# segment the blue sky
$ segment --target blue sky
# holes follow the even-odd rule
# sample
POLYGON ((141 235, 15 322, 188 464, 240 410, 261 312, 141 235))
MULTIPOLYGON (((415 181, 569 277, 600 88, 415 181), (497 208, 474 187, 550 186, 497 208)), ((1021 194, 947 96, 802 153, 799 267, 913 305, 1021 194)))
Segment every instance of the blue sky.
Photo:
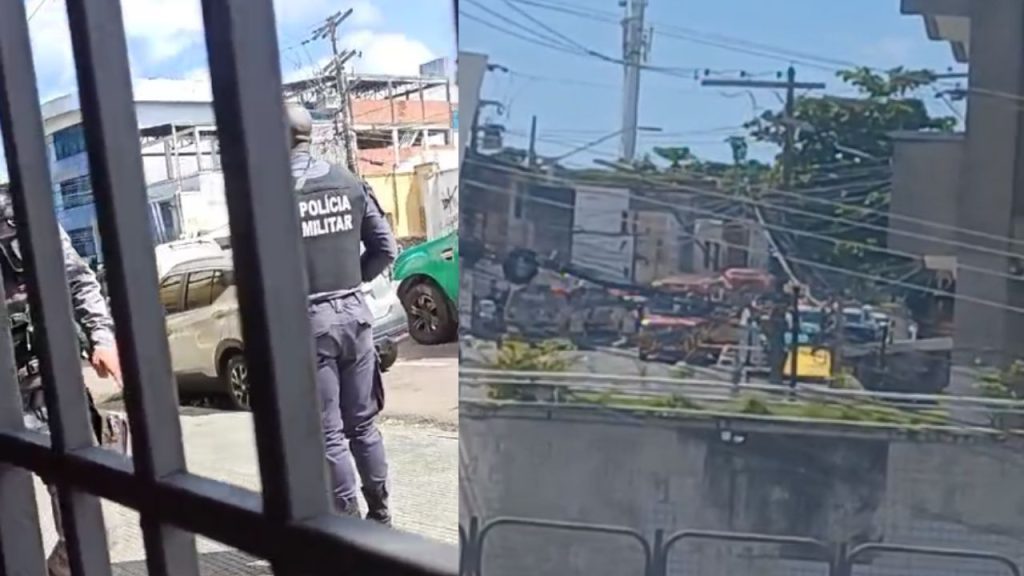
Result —
MULTIPOLYGON (((287 81, 308 74, 315 67, 324 63, 330 51, 329 43, 323 41, 302 47, 300 42, 331 13, 351 7, 355 10, 339 31, 341 47, 360 50, 363 56, 353 61, 353 68, 359 71, 377 73, 415 74, 419 64, 439 56, 454 57, 455 49, 451 0, 274 0, 283 75, 287 81)), ((121 0, 133 76, 137 78, 176 78, 209 79, 199 0, 121 0)), ((26 0, 26 12, 34 15, 29 23, 41 99, 45 101, 76 89, 64 0, 26 0)), ((3 157, 0 153, 0 175, 4 170, 3 157)))
MULTIPOLYGON (((861 0, 855 3, 818 0, 649 0, 646 22, 656 30, 648 65, 717 71, 715 77, 733 77, 741 70, 767 78, 793 64, 800 80, 827 82, 828 93, 852 94, 829 70, 818 69, 784 55, 765 56, 740 52, 737 48, 764 53, 754 43, 815 57, 812 65, 838 67, 817 58, 884 68, 899 66, 961 72, 966 68, 955 64, 948 44, 928 40, 921 17, 901 15, 898 0, 861 0), (668 36, 691 35, 695 32, 731 49, 668 36)), ((511 37, 464 16, 468 14, 525 34, 530 34, 488 12, 487 8, 543 34, 548 33, 513 10, 507 0, 461 0, 460 50, 488 53, 491 62, 509 67, 511 74, 489 73, 481 96, 507 103, 506 117, 497 118, 493 108, 484 113, 509 127, 508 143, 523 147, 532 115, 538 115, 539 153, 557 155, 620 128, 622 65, 569 54, 511 37)), ((648 71, 642 77, 639 124, 662 129, 662 134, 640 134, 640 153, 654 145, 688 145, 702 156, 725 160, 731 157, 729 147, 721 141, 759 109, 780 107, 781 92, 760 89, 748 94, 738 89, 701 87, 697 81, 648 71)), ((601 18, 622 16, 617 0, 533 0, 513 4, 592 50, 621 58, 620 27, 544 8, 537 4, 587 10, 601 18)), ((590 152, 573 156, 574 163, 586 164, 596 157, 615 156, 620 141, 614 138, 590 152)), ((928 91, 929 107, 937 114, 951 114, 945 104, 928 91)), ((751 155, 768 158, 777 151, 771 147, 751 148, 751 155)))

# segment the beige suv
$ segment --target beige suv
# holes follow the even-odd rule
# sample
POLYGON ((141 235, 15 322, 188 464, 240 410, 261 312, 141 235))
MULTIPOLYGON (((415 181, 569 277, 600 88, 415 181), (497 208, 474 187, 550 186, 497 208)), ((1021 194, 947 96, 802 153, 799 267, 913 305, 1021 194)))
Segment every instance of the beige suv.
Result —
MULTIPOLYGON (((219 255, 196 259, 173 266, 163 277, 160 284, 160 297, 166 313, 165 317, 173 370, 182 396, 218 396, 226 398, 231 409, 249 409, 249 391, 248 370, 245 362, 231 251, 225 251, 219 255)), ((386 371, 398 358, 398 343, 408 334, 406 317, 393 284, 385 274, 363 287, 367 303, 374 315, 374 339, 382 371, 386 371)))

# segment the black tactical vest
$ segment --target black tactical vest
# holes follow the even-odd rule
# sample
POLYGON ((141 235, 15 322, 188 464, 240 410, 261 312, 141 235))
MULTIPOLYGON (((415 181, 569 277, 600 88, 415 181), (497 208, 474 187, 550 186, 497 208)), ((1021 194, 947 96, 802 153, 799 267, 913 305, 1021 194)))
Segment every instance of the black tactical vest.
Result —
POLYGON ((357 289, 362 282, 360 259, 361 224, 365 209, 366 198, 362 183, 351 174, 332 165, 326 174, 316 175, 300 183, 296 198, 305 255, 309 295, 357 289))

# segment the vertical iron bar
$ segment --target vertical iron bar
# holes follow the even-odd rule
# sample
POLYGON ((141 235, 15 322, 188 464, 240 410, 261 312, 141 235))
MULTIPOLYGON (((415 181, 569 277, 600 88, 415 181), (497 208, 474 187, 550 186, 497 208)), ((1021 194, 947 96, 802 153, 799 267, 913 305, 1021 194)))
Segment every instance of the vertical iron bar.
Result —
MULTIPOLYGON (((56 217, 26 15, 22 0, 0 0, 0 51, 0 119, 10 172, 12 197, 19 226, 19 239, 26 262, 29 298, 39 347, 40 370, 44 386, 54 452, 64 454, 92 446, 93 434, 88 418, 85 389, 64 264, 61 237, 56 217)), ((99 498, 72 489, 56 477, 70 564, 75 576, 109 576, 111 572, 104 524, 99 498)))
MULTIPOLYGON (((45 558, 32 477, 28 471, 0 462, 0 548, 0 574, 11 575, 30 575, 45 576, 45 558)), ((24 430, 24 424, 10 322, 6 307, 0 304, 0 430, 24 430)), ((0 279, 0 303, 6 300, 2 279, 0 279)), ((4 75, 4 61, 0 58, 0 77, 4 75)), ((0 4, 0 22, 4 18, 5 12, 0 4)), ((0 23, 0 35, 5 34, 0 23)), ((4 87, 4 80, 0 79, 0 87, 4 87)), ((0 89, 0 99, 5 97, 0 89)), ((0 54, 5 49, 0 45, 0 54)))
POLYGON ((230 221, 233 257, 238 279, 238 295, 252 391, 252 403, 263 490, 264 511, 270 518, 282 522, 316 517, 329 511, 321 425, 314 385, 312 340, 306 302, 304 265, 299 244, 299 232, 286 139, 277 41, 272 0, 202 0, 203 12, 230 221))
MULTIPOLYGON (((89 164, 108 276, 119 354, 124 372, 126 406, 133 432, 131 436, 136 473, 150 482, 186 470, 176 386, 172 373, 163 312, 158 296, 157 273, 147 215, 148 206, 123 20, 119 0, 67 0, 66 4, 75 59, 89 164)), ((149 575, 198 576, 199 570, 194 535, 145 516, 141 520, 149 575)))

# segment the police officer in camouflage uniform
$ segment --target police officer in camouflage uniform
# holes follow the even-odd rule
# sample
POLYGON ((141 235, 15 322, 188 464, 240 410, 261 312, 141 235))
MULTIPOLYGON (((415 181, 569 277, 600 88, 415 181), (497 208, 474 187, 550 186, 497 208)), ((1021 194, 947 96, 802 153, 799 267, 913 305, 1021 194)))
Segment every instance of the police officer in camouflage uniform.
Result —
MULTIPOLYGON (((0 266, 15 349, 18 376, 24 404, 26 427, 32 430, 49 432, 40 379, 32 341, 32 325, 27 301, 26 278, 9 190, 0 188, 0 266)), ((88 265, 75 250, 67 234, 60 228, 65 269, 75 316, 80 333, 80 340, 84 339, 83 351, 100 377, 112 377, 117 383, 121 383, 121 369, 114 337, 113 322, 99 283, 88 265)), ((91 423, 98 442, 123 453, 127 453, 127 423, 117 415, 101 415, 87 390, 91 423)), ((71 576, 55 485, 47 483, 59 540, 46 562, 50 576, 71 576)))
POLYGON ((372 281, 395 260, 397 247, 393 234, 371 189, 348 170, 311 156, 309 147, 312 127, 311 115, 301 106, 290 104, 285 109, 291 137, 291 164, 306 263, 309 300, 309 316, 314 337, 317 363, 316 379, 334 505, 339 514, 358 516, 357 481, 350 458, 354 461, 368 507, 367 518, 389 525, 391 520, 388 504, 387 465, 381 434, 374 420, 383 407, 383 387, 372 332, 373 317, 361 289, 362 283, 372 281))

